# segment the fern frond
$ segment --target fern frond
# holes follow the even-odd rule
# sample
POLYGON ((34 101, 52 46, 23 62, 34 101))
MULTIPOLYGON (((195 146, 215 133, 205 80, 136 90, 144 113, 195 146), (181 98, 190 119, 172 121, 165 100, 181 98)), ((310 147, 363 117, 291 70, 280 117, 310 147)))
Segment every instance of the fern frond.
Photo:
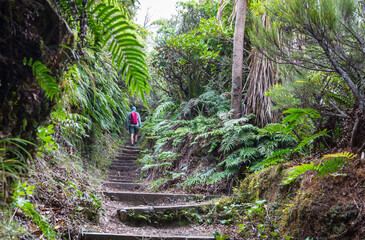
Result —
POLYGON ((223 180, 223 179, 227 179, 231 177, 238 172, 237 171, 237 170, 229 168, 227 168, 227 169, 221 172, 217 172, 211 175, 208 180, 207 183, 210 184, 215 184, 223 180))
POLYGON ((313 109, 305 109, 291 108, 283 112, 285 114, 290 114, 284 118, 283 123, 287 123, 291 124, 297 122, 301 122, 304 116, 305 117, 309 117, 312 119, 321 118, 321 117, 317 110, 313 109))
POLYGON ((163 167, 170 166, 173 164, 169 162, 163 162, 161 163, 147 164, 142 167, 141 170, 144 171, 154 168, 158 168, 163 167))
MULTIPOLYGON (((333 156, 328 159, 328 160, 321 163, 318 169, 319 175, 322 179, 325 175, 331 174, 337 172, 340 168, 349 164, 351 159, 357 156, 347 152, 343 152, 345 153, 333 154, 329 154, 333 156)), ((327 154, 326 159, 328 158, 328 155, 327 154)))
POLYGON ((184 181, 184 185, 187 186, 191 186, 200 184, 205 183, 207 183, 209 177, 215 172, 216 168, 214 168, 195 174, 194 174, 190 176, 184 181))
POLYGON ((352 159, 358 155, 348 152, 340 152, 342 153, 328 154, 323 156, 322 159, 323 160, 329 158, 343 158, 352 159))
POLYGON ((32 67, 33 76, 37 79, 41 88, 45 90, 45 92, 46 96, 52 100, 59 92, 59 87, 57 82, 55 78, 50 75, 49 75, 52 71, 39 61, 32 62, 34 61, 31 57, 28 62, 26 58, 24 58, 23 62, 28 65, 32 67))
POLYGON ((290 184, 290 183, 296 179, 299 175, 311 170, 317 171, 318 170, 318 166, 315 166, 313 162, 309 163, 311 164, 303 164, 295 167, 292 171, 288 173, 288 175, 285 180, 283 180, 281 184, 284 185, 290 184))
POLYGON ((348 152, 342 152, 344 153, 330 154, 326 155, 322 157, 322 161, 324 159, 328 159, 328 160, 321 163, 316 166, 315 167, 312 161, 310 164, 303 164, 299 166, 296 166, 293 171, 289 172, 288 177, 282 182, 282 186, 290 183, 296 179, 299 175, 307 171, 312 170, 316 171, 318 173, 315 178, 319 177, 320 175, 322 179, 325 175, 331 174, 336 172, 342 167, 349 164, 350 160, 357 156, 353 154, 348 152))
POLYGON ((276 134, 285 132, 287 128, 286 127, 286 126, 280 123, 270 123, 263 128, 259 130, 259 135, 276 134))
POLYGON ((155 119, 164 118, 166 116, 166 112, 169 111, 170 111, 177 107, 176 106, 175 102, 174 102, 169 99, 167 100, 165 100, 159 104, 157 108, 154 110, 153 114, 153 118, 155 119))
POLYGON ((326 135, 327 131, 327 129, 324 130, 319 132, 318 133, 306 138, 301 141, 295 149, 294 152, 297 152, 301 150, 306 146, 312 143, 316 138, 321 137, 326 135))
POLYGON ((136 93, 141 96, 145 103, 145 93, 149 93, 150 87, 147 81, 149 77, 148 72, 148 67, 145 60, 146 56, 143 50, 143 46, 137 39, 137 33, 133 25, 129 21, 126 16, 126 12, 124 12, 110 3, 97 3, 93 0, 90 0, 87 6, 88 12, 98 23, 90 26, 93 27, 92 31, 96 34, 100 36, 100 27, 96 26, 101 24, 103 31, 103 36, 102 34, 103 43, 106 47, 108 44, 108 50, 112 55, 112 59, 114 64, 121 72, 133 94, 136 93))

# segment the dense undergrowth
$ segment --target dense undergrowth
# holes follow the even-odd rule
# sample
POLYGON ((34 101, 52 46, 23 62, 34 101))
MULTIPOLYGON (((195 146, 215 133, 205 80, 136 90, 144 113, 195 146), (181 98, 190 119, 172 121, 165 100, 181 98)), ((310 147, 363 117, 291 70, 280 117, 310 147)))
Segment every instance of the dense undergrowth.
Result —
POLYGON ((228 100, 222 95, 218 95, 215 91, 210 91, 187 103, 177 106, 168 101, 163 101, 144 125, 143 129, 146 133, 146 144, 153 144, 152 152, 147 152, 139 161, 147 177, 160 178, 153 183, 153 187, 168 187, 172 185, 191 190, 196 188, 202 189, 206 186, 217 184, 209 191, 228 191, 237 180, 243 178, 244 174, 284 162, 291 157, 299 157, 309 154, 315 146, 313 142, 326 134, 326 130, 318 131, 315 126, 315 121, 321 117, 316 110, 308 109, 290 109, 284 112, 286 116, 282 123, 270 124, 264 128, 260 128, 252 124, 254 116, 250 115, 239 119, 229 119, 228 100), (307 128, 303 129, 304 124, 307 128))

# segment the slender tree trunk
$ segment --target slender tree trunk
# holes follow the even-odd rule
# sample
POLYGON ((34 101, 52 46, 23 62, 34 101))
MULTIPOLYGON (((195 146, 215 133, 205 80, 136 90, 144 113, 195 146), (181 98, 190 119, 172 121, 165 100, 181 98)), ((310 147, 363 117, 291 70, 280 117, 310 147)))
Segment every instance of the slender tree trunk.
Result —
POLYGON ((240 118, 242 115, 242 109, 241 105, 242 97, 242 77, 243 61, 244 41, 244 37, 246 16, 247 4, 246 0, 237 0, 237 8, 235 28, 234 36, 233 51, 232 79, 231 96, 231 111, 233 112, 232 117, 234 119, 240 118))

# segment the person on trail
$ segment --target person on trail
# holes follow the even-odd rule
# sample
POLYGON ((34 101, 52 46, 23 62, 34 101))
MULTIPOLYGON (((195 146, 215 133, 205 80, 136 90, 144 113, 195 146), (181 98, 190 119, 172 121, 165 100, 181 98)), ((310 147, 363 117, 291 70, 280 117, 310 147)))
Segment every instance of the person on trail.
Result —
POLYGON ((140 116, 138 112, 136 112, 136 107, 132 107, 131 110, 133 110, 129 113, 128 113, 126 121, 126 126, 127 130, 129 130, 131 137, 131 144, 132 146, 136 146, 137 144, 137 138, 139 130, 139 126, 140 128, 142 125, 140 116))

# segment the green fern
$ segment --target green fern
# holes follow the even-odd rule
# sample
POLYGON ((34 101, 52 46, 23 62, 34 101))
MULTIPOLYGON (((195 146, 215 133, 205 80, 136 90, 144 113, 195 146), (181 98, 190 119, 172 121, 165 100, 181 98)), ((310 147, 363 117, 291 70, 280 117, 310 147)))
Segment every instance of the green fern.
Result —
POLYGON ((251 171, 258 171, 264 169, 264 168, 279 164, 286 161, 291 153, 292 153, 292 150, 290 149, 284 149, 271 153, 273 154, 267 155, 267 157, 261 161, 256 162, 256 164, 252 165, 250 168, 251 171))
POLYGON ((0 196, 6 199, 8 196, 8 192, 9 182, 13 181, 20 178, 21 174, 26 171, 26 163, 27 158, 32 159, 32 156, 26 148, 27 145, 35 145, 35 144, 26 140, 17 138, 8 138, 4 139, 0 139, 0 191, 0 196))
POLYGON ((302 122, 303 118, 308 117, 312 119, 321 118, 321 117, 317 110, 311 109, 305 109, 291 108, 283 112, 285 114, 289 113, 289 115, 284 118, 283 122, 284 124, 295 125, 302 122))
POLYGON ((207 183, 210 176, 213 175, 216 169, 217 168, 213 168, 205 171, 199 172, 201 173, 194 174, 190 176, 184 181, 184 185, 187 187, 196 185, 204 183, 207 183))
POLYGON ((152 118, 154 119, 165 118, 166 114, 167 116, 167 111, 172 111, 176 108, 176 104, 172 101, 169 99, 165 100, 163 100, 154 111, 153 114, 152 118))
POLYGON ((315 139, 323 136, 326 136, 327 131, 325 128, 325 130, 318 132, 318 133, 306 138, 302 140, 294 150, 294 152, 298 152, 302 150, 304 147, 309 145, 312 144, 315 139))
POLYGON ((224 171, 216 172, 209 177, 207 181, 207 184, 215 184, 225 179, 228 179, 237 173, 237 169, 233 168, 226 168, 224 171))
POLYGON ((319 166, 318 170, 319 174, 318 176, 321 176, 322 178, 327 175, 330 174, 337 172, 340 168, 349 164, 349 160, 350 160, 357 156, 353 154, 348 152, 345 152, 341 153, 326 155, 322 158, 322 160, 329 159, 326 161, 322 162, 319 166))
POLYGON ((55 78, 48 74, 52 73, 51 72, 49 68, 48 68, 43 64, 39 61, 32 62, 34 61, 31 57, 28 62, 26 58, 24 58, 23 62, 31 67, 32 67, 33 76, 37 79, 41 88, 45 90, 45 92, 46 96, 52 100, 59 92, 59 87, 57 82, 55 78))
POLYGON ((147 81, 149 77, 148 72, 148 68, 145 60, 146 56, 142 50, 144 46, 137 39, 137 34, 135 29, 127 18, 126 13, 113 5, 108 3, 98 3, 94 0, 90 0, 87 6, 88 12, 91 18, 95 19, 95 24, 91 25, 93 27, 92 31, 97 35, 100 36, 100 26, 102 26, 103 33, 102 37, 104 46, 107 46, 108 51, 112 54, 112 60, 115 65, 121 72, 132 92, 139 94, 146 105, 147 105, 145 98, 145 93, 149 93, 150 87, 147 81))
POLYGON ((319 176, 323 178, 325 176, 336 172, 342 167, 349 164, 350 160, 357 156, 353 154, 348 152, 344 152, 342 153, 332 154, 323 156, 322 159, 323 162, 319 163, 316 167, 313 162, 313 161, 309 164, 304 164, 297 166, 290 172, 289 172, 287 178, 282 181, 282 185, 286 185, 290 183, 296 179, 299 175, 311 170, 318 172, 315 178, 319 176), (326 160, 327 158, 327 161, 323 161, 326 160))
POLYGON ((290 183, 295 180, 298 176, 306 172, 311 170, 316 171, 318 171, 318 166, 314 166, 314 163, 312 162, 309 164, 303 164, 294 168, 295 169, 290 172, 289 172, 287 177, 286 178, 282 183, 282 185, 286 185, 290 183))

